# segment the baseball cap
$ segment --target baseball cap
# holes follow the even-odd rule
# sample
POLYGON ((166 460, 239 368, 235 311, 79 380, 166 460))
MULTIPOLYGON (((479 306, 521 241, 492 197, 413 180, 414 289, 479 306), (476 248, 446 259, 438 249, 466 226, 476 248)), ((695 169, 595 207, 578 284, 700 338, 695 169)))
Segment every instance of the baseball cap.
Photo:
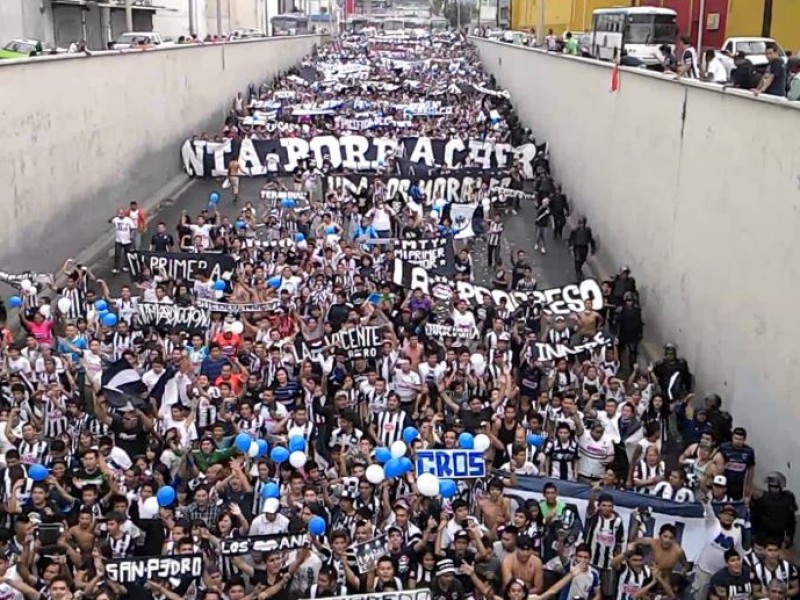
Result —
POLYGON ((458 531, 457 531, 454 536, 455 539, 469 539, 469 534, 466 530, 462 529, 458 531))
POLYGON ((721 508, 720 513, 727 513, 731 514, 735 516, 737 515, 737 512, 733 505, 727 504, 721 508))
POLYGON ((264 502, 263 508, 263 512, 267 514, 275 514, 279 511, 280 503, 277 498, 267 498, 264 502))
POLYGON ((725 487, 727 486, 727 480, 725 476, 723 475, 716 475, 713 479, 713 485, 715 485, 725 487))

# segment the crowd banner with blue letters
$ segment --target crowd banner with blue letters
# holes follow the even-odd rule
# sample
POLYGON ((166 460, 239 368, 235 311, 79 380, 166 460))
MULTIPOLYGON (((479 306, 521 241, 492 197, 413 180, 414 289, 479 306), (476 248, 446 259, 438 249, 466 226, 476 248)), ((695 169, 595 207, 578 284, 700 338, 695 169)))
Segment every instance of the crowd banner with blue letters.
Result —
POLYGON ((476 478, 483 478, 486 474, 486 463, 483 451, 459 449, 451 450, 438 450, 418 450, 416 454, 416 475, 418 476, 424 473, 431 473, 441 478, 455 479, 476 478))
POLYGON ((114 559, 104 562, 104 568, 109 579, 117 583, 124 584, 145 581, 155 579, 164 579, 186 577, 201 577, 204 569, 202 554, 192 554, 190 555, 168 556, 154 556, 114 559))
POLYGON ((248 554, 252 552, 267 552, 289 550, 300 548, 309 543, 309 541, 306 533, 300 534, 277 534, 257 535, 240 538, 230 539, 221 539, 219 547, 221 555, 239 555, 248 554))
POLYGON ((153 275, 157 275, 163 270, 173 280, 192 280, 198 272, 203 272, 212 279, 219 279, 225 274, 233 274, 236 267, 236 262, 233 256, 213 253, 177 253, 142 251, 133 251, 126 253, 132 279, 138 277, 146 267, 153 275))
POLYGON ((545 362, 593 351, 598 348, 613 346, 613 340, 609 338, 601 331, 588 340, 580 344, 574 346, 563 344, 552 344, 544 342, 538 342, 534 344, 535 359, 539 361, 545 362))
POLYGON ((505 299, 508 309, 515 310, 523 302, 529 301, 535 305, 539 305, 546 314, 564 316, 585 310, 584 301, 591 300, 593 310, 601 310, 604 306, 601 288, 595 279, 587 279, 578 284, 570 284, 560 287, 526 293, 481 287, 468 282, 453 282, 446 278, 430 274, 426 270, 396 258, 391 280, 396 284, 408 289, 421 288, 424 294, 431 294, 433 288, 439 285, 448 285, 454 288, 455 292, 473 306, 480 306, 485 296, 490 295, 494 302, 499 305, 501 300, 505 299))
MULTIPOLYGON (((676 542, 681 546, 690 562, 696 561, 707 542, 707 529, 703 505, 699 503, 679 503, 633 492, 607 489, 603 491, 613 496, 615 511, 621 516, 625 532, 625 539, 629 540, 632 527, 639 527, 638 537, 657 537, 659 529, 666 524, 674 525, 677 532, 676 542)), ((559 500, 565 504, 565 509, 570 517, 570 524, 575 535, 585 534, 587 525, 586 512, 592 488, 586 484, 528 476, 517 476, 515 488, 505 488, 504 494, 511 502, 511 514, 528 499, 544 500, 544 484, 552 483, 556 485, 559 500)), ((737 510, 738 515, 733 525, 742 529, 745 549, 749 547, 750 533, 750 514, 744 503, 731 503, 737 510)), ((717 513, 723 505, 715 503, 711 506, 717 513)), ((504 472, 497 471, 501 477, 504 472)))
POLYGON ((390 155, 401 156, 409 161, 430 167, 437 166, 453 168, 463 164, 468 156, 482 170, 510 168, 515 159, 519 159, 529 179, 533 177, 533 163, 539 149, 530 142, 514 148, 508 143, 491 143, 476 139, 465 141, 458 138, 446 140, 423 137, 409 137, 399 140, 359 135, 339 136, 328 135, 309 138, 285 137, 269 140, 254 140, 249 138, 219 142, 196 139, 186 140, 180 149, 185 172, 193 177, 225 177, 228 173, 228 164, 235 157, 239 160, 242 175, 250 176, 268 175, 266 157, 271 154, 278 156, 278 171, 284 174, 293 173, 303 161, 311 157, 320 166, 327 155, 334 171, 344 168, 359 171, 374 171, 385 164, 390 155))

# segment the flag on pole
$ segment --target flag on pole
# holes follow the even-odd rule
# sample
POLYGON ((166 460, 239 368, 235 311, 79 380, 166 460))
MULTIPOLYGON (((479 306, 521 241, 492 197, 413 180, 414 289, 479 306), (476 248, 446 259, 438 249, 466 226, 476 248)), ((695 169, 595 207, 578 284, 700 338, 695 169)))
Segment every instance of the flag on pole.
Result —
POLYGON ((611 92, 617 92, 620 86, 619 68, 619 64, 614 64, 612 71, 611 84, 611 92))

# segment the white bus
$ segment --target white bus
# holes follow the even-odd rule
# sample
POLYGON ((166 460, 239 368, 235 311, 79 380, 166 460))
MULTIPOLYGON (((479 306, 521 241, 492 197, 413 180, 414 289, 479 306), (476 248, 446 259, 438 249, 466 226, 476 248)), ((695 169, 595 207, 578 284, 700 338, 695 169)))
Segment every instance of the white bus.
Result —
POLYGON ((677 33, 677 14, 674 10, 656 7, 624 7, 595 10, 593 14, 591 38, 589 53, 595 58, 612 61, 624 50, 632 57, 639 59, 648 66, 660 64, 663 58, 659 48, 663 45, 669 45, 674 53, 677 33))

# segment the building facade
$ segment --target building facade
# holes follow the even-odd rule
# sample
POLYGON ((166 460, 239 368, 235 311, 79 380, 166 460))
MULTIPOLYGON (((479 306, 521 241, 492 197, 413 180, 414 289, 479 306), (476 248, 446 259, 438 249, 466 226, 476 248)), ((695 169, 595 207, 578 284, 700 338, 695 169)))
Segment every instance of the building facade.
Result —
POLYGON ((512 28, 516 30, 536 28, 542 9, 544 14, 543 22, 545 31, 552 28, 557 34, 566 31, 581 32, 591 30, 593 10, 627 5, 656 6, 677 10, 680 36, 688 32, 693 43, 697 43, 701 20, 703 24, 703 47, 719 48, 727 37, 740 36, 756 36, 773 37, 787 50, 796 53, 800 50, 800 0, 511 0, 512 28))

